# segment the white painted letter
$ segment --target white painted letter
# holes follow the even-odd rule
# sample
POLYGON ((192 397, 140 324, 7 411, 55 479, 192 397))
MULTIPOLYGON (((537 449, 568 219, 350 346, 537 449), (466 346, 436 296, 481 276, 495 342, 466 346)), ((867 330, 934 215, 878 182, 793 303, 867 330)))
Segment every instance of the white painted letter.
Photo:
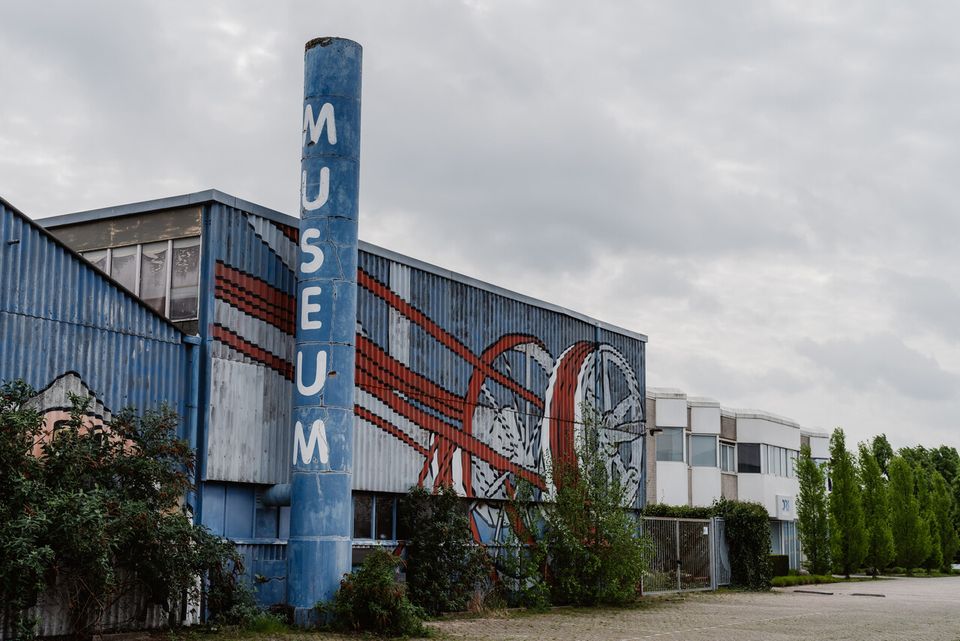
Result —
POLYGON ((296 464, 299 456, 299 460, 303 464, 311 463, 316 449, 320 464, 327 464, 329 460, 329 447, 325 431, 325 423, 319 419, 314 421, 311 427, 309 438, 305 437, 302 423, 297 421, 295 427, 295 440, 293 458, 293 463, 296 464))
POLYGON ((327 201, 329 194, 329 176, 330 172, 328 167, 323 167, 320 171, 320 182, 318 194, 316 198, 312 200, 308 198, 306 192, 307 174, 305 170, 302 172, 301 191, 301 196, 302 206, 304 210, 309 211, 315 210, 323 206, 327 201))
POLYGON ((307 145, 308 131, 311 144, 316 144, 319 140, 325 125, 327 129, 327 139, 329 144, 334 145, 337 143, 337 133, 336 129, 334 108, 331 103, 324 103, 320 109, 316 119, 314 121, 312 105, 308 104, 305 106, 303 130, 303 146, 307 145))
POLYGON ((310 274, 316 272, 322 265, 324 261, 324 255, 322 249, 316 246, 309 244, 309 241, 317 239, 321 237, 320 230, 311 227, 305 230, 302 234, 300 240, 300 247, 303 252, 311 255, 311 259, 301 263, 300 269, 301 273, 310 274))
POLYGON ((310 301, 311 296, 319 296, 322 292, 322 287, 305 287, 302 292, 301 297, 301 312, 300 327, 305 330, 320 329, 322 326, 322 321, 318 320, 310 320, 309 315, 320 311, 322 306, 318 303, 314 303, 310 301))
POLYGON ((300 394, 304 396, 311 396, 321 391, 325 385, 327 356, 325 351, 321 350, 317 352, 315 380, 311 385, 305 386, 303 382, 303 355, 300 350, 297 354, 297 387, 300 394))

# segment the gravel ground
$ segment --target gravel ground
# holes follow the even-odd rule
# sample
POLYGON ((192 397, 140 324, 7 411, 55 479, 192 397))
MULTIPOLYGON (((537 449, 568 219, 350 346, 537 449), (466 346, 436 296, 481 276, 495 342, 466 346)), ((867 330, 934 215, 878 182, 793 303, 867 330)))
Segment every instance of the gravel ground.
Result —
POLYGON ((960 641, 960 577, 942 578, 910 578, 790 588, 760 594, 732 592, 687 594, 677 597, 652 600, 635 609, 568 610, 562 609, 539 615, 513 614, 502 617, 446 620, 429 624, 440 638, 500 641, 527 639, 538 641, 639 641, 645 639, 705 641, 785 641, 789 640, 904 641, 960 641))

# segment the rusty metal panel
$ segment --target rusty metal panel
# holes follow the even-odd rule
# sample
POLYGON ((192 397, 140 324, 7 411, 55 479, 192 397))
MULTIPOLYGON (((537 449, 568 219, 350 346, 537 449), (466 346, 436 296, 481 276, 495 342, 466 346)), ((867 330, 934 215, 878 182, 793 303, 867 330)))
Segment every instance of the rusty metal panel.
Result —
POLYGON ((76 386, 77 377, 109 413, 130 405, 143 410, 166 403, 182 414, 184 409, 186 352, 179 330, 6 202, 0 200, 0 379, 24 378, 34 388, 48 392, 59 385, 76 386))
MULTIPOLYGON (((600 445, 609 456, 611 468, 629 489, 630 505, 640 505, 641 439, 645 390, 644 366, 645 336, 614 328, 577 314, 414 261, 369 245, 361 245, 359 269, 354 490, 401 492, 413 485, 452 484, 462 495, 477 499, 505 499, 518 476, 549 493, 544 473, 553 458, 569 459, 584 431, 580 404, 587 403, 602 413, 605 427, 600 432, 600 445)), ((482 540, 500 526, 476 512, 471 515, 474 530, 482 540)))
POLYGON ((296 228, 216 201, 208 209, 209 222, 205 228, 204 253, 211 265, 208 281, 201 283, 202 296, 207 296, 205 323, 200 332, 206 340, 208 360, 205 479, 262 484, 285 483, 289 478, 292 446, 289 423, 292 391, 296 278, 290 267, 296 256, 296 228))

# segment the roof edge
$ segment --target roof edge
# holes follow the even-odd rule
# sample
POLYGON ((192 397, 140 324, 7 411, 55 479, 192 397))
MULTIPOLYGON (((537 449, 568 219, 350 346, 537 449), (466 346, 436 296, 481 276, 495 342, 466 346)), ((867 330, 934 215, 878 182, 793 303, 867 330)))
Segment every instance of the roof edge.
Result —
POLYGON ((176 330, 181 337, 189 336, 169 319, 156 311, 144 302, 141 298, 108 275, 94 266, 78 252, 69 247, 42 225, 27 215, 0 195, 0 204, 24 220, 50 241, 66 251, 69 255, 78 260, 117 288, 123 293, 130 297, 138 304, 152 315, 158 318, 167 325, 176 330))

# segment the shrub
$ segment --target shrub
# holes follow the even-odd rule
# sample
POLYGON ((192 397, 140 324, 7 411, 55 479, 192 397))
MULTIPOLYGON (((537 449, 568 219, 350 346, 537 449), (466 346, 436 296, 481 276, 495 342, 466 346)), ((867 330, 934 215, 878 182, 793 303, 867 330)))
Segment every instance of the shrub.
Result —
POLYGON ((782 577, 790 574, 789 565, 789 557, 786 555, 769 555, 772 577, 782 577))
POLYGON ((836 578, 831 575, 791 575, 789 576, 775 576, 771 581, 772 587, 789 587, 805 585, 811 585, 837 582, 842 580, 836 578))
POLYGON ((433 615, 465 609, 470 599, 489 574, 491 566, 485 551, 474 543, 464 505, 452 487, 444 485, 432 494, 422 488, 412 488, 401 501, 401 523, 411 535, 407 550, 407 584, 411 601, 433 615))
POLYGON ((711 507, 677 506, 662 504, 654 504, 646 506, 642 511, 642 515, 648 517, 690 518, 693 519, 706 519, 714 516, 715 509, 711 507))
POLYGON ((397 581, 397 568, 401 560, 379 547, 366 558, 358 570, 344 577, 331 605, 317 604, 322 614, 332 614, 332 626, 342 630, 358 632, 363 631, 392 636, 421 636, 426 632, 422 622, 426 614, 408 599, 405 586, 397 581))
POLYGON ((185 441, 176 438, 177 415, 166 407, 137 416, 132 409, 121 410, 103 429, 91 425, 86 412, 91 399, 71 395, 71 417, 44 438, 43 416, 28 405, 35 392, 21 381, 0 385, 0 524, 0 600, 11 615, 18 638, 29 637, 34 627, 24 614, 42 594, 53 587, 66 596, 65 604, 77 637, 95 631, 108 605, 132 589, 142 589, 149 603, 169 606, 185 592, 197 593, 197 576, 235 567, 235 548, 192 522, 180 505, 194 470, 194 454, 185 441), (34 443, 39 441, 40 455, 34 456, 34 443))
POLYGON ((715 505, 716 515, 724 518, 731 566, 731 583, 753 590, 768 590, 771 584, 771 568, 769 559, 770 541, 769 518, 765 507, 759 503, 732 501, 722 499, 715 505))

